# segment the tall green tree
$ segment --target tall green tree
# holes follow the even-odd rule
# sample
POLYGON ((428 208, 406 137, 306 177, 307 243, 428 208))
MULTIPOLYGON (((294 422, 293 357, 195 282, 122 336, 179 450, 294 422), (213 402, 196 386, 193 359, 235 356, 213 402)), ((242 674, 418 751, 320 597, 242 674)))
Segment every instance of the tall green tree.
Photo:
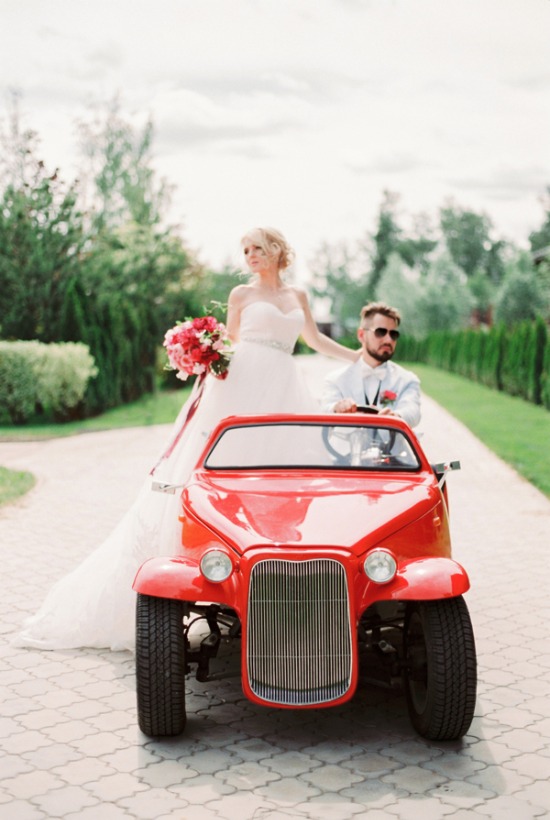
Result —
POLYGON ((506 275, 495 299, 495 321, 504 323, 508 326, 527 320, 534 320, 538 315, 550 320, 550 291, 546 293, 545 288, 546 280, 543 271, 535 268, 529 254, 525 252, 518 252, 515 257, 508 262, 506 269, 506 275))
POLYGON ((100 373, 89 391, 88 404, 92 410, 133 399, 152 387, 157 351, 166 329, 178 319, 188 314, 194 305, 194 291, 203 273, 202 267, 186 247, 177 228, 166 223, 170 199, 170 186, 155 173, 153 158, 153 127, 150 121, 140 128, 123 116, 119 101, 115 99, 80 126, 88 220, 92 240, 87 264, 82 277, 82 293, 88 304, 95 323, 101 330, 99 336, 92 327, 86 331, 90 346, 98 361, 100 373))
POLYGON ((437 246, 438 240, 432 227, 425 214, 416 215, 412 230, 407 232, 400 226, 398 219, 398 206, 400 197, 397 193, 385 190, 378 214, 376 228, 371 237, 371 265, 369 275, 369 285, 371 290, 375 292, 393 253, 397 254, 409 268, 415 268, 422 272, 426 271, 429 265, 430 256, 437 246))
POLYGON ((424 327, 424 336, 427 332, 454 330, 467 326, 471 315, 473 300, 465 279, 465 274, 453 261, 449 254, 443 253, 433 261, 428 272, 421 282, 421 291, 416 304, 418 313, 416 321, 424 327))
POLYGON ((312 293, 323 311, 332 318, 336 335, 353 335, 357 329, 361 307, 374 295, 367 277, 358 270, 357 258, 345 244, 333 246, 325 243, 318 250, 311 262, 311 270, 313 281, 312 293))
POLYGON ((410 336, 421 338, 425 333, 424 319, 418 309, 418 304, 423 292, 423 279, 421 275, 407 266, 399 254, 393 253, 390 257, 386 266, 381 275, 375 296, 376 300, 395 306, 400 312, 402 316, 402 332, 410 336))
POLYGON ((82 175, 85 191, 86 203, 95 231, 114 230, 130 222, 143 226, 158 225, 166 213, 170 200, 171 189, 164 179, 159 179, 153 168, 153 153, 154 127, 150 119, 140 128, 123 116, 120 99, 116 98, 95 110, 88 121, 79 121, 80 147, 83 160, 82 175))
POLYGON ((383 199, 378 213, 376 229, 372 237, 372 252, 371 267, 369 275, 369 287, 372 292, 376 290, 382 274, 388 263, 392 253, 400 253, 402 230, 397 221, 397 206, 399 199, 399 195, 386 189, 383 194, 383 199))
POLYGON ((170 186, 155 173, 153 161, 153 146, 154 130, 151 120, 141 127, 132 123, 122 115, 120 101, 116 98, 99 110, 88 122, 80 122, 80 130, 87 209, 93 240, 93 247, 86 275, 85 288, 87 292, 105 296, 127 297, 134 305, 148 304, 152 309, 159 332, 165 322, 174 320, 174 314, 193 305, 192 293, 204 272, 193 255, 185 246, 178 229, 166 223, 170 200, 170 186))
POLYGON ((480 272, 488 277, 493 283, 498 284, 504 276, 504 263, 502 258, 505 247, 505 243, 501 240, 492 240, 491 235, 494 226, 488 216, 460 207, 453 203, 449 203, 444 207, 440 209, 440 225, 447 249, 454 263, 463 270, 467 276, 471 277, 480 272))
POLYGON ((35 132, 21 129, 18 109, 13 107, 7 129, 3 128, 2 141, 4 161, 2 171, 3 188, 0 200, 0 334, 7 339, 36 339, 46 342, 59 340, 59 319, 69 282, 79 274, 82 255, 86 240, 82 217, 77 202, 78 191, 75 184, 69 185, 62 181, 58 170, 49 171, 38 155, 38 139, 35 132))
POLYGON ((397 252, 408 267, 413 268, 424 274, 429 268, 431 257, 439 243, 439 237, 427 214, 421 213, 414 216, 412 229, 405 234, 398 243, 397 252))

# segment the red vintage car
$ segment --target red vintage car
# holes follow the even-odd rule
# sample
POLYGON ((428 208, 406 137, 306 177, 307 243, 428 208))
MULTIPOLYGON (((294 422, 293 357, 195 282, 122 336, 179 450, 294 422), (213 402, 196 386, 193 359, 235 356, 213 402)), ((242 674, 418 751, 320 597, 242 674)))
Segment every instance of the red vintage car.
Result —
POLYGON ((431 465, 411 429, 397 417, 355 414, 338 415, 231 417, 222 421, 211 436, 191 478, 183 490, 174 485, 156 485, 158 491, 181 492, 182 539, 180 556, 150 558, 138 571, 133 587, 138 592, 136 651, 138 720, 143 733, 153 737, 179 735, 185 728, 185 677, 196 664, 198 681, 205 681, 223 635, 241 641, 242 690, 251 701, 271 707, 300 709, 338 706, 353 697, 359 679, 359 654, 365 647, 386 663, 391 677, 402 679, 412 724, 424 738, 454 740, 466 733, 472 721, 476 695, 476 657, 473 631, 463 594, 470 588, 467 573, 451 556, 445 476, 459 463, 431 465), (190 639, 189 623, 202 616, 210 630, 197 647, 190 639))

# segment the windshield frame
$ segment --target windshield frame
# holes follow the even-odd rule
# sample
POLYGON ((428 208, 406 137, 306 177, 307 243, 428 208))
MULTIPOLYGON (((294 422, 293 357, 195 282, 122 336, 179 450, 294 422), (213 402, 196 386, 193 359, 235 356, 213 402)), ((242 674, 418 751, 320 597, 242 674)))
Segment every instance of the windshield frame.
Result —
POLYGON ((335 418, 329 422, 325 419, 317 421, 309 420, 274 420, 234 423, 221 429, 214 439, 208 446, 202 459, 202 468, 209 472, 255 472, 314 471, 330 472, 381 473, 388 476, 405 473, 414 474, 421 472, 424 468, 422 454, 403 428, 383 423, 370 424, 356 423, 347 419, 335 418), (416 462, 414 465, 394 464, 359 465, 330 463, 294 463, 290 464, 270 463, 239 465, 214 465, 207 463, 223 438, 234 430, 243 429, 273 428, 274 427, 292 427, 343 428, 348 427, 357 429, 361 428, 387 431, 401 437, 408 447, 416 462))

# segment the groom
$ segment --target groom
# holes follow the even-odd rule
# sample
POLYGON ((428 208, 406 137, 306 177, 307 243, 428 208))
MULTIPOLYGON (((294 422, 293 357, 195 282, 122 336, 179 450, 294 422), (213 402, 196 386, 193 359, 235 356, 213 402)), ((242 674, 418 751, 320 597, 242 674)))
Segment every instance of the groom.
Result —
POLYGON ((323 411, 328 412, 355 412, 358 405, 377 406, 381 415, 392 415, 401 417, 412 427, 420 421, 420 381, 414 374, 391 361, 399 335, 398 327, 401 320, 399 311, 382 303, 371 302, 362 308, 360 325, 357 334, 361 347, 361 355, 355 363, 328 375, 322 399, 323 411))

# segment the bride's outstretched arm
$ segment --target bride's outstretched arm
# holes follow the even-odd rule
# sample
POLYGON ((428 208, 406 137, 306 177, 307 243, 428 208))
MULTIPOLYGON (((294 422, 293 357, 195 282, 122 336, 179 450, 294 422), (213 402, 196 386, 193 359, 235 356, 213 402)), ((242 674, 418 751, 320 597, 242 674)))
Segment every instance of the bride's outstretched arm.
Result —
POLYGON ((307 345, 316 351, 324 355, 341 359, 351 362, 356 362, 361 353, 361 349, 351 349, 346 347, 331 339, 319 330, 312 315, 307 295, 303 290, 296 289, 296 294, 304 311, 305 317, 305 324, 301 335, 307 345))

